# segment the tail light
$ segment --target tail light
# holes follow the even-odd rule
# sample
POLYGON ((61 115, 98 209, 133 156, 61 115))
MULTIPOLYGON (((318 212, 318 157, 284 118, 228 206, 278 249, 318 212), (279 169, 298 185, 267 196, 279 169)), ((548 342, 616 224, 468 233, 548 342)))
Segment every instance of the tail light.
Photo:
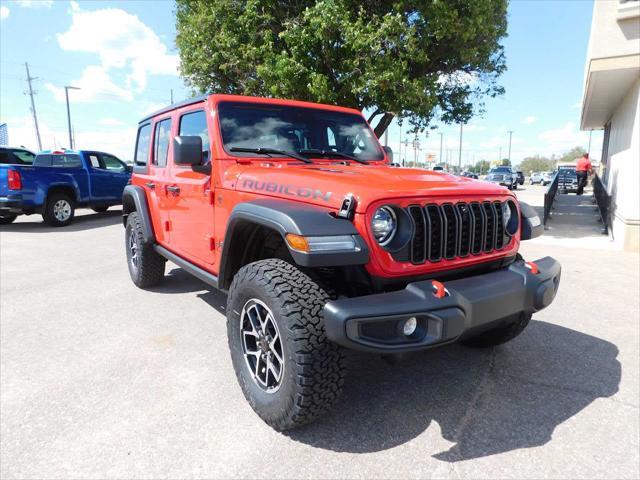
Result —
POLYGON ((19 190, 23 187, 22 186, 21 176, 19 172, 15 170, 8 170, 8 186, 9 190, 19 190))

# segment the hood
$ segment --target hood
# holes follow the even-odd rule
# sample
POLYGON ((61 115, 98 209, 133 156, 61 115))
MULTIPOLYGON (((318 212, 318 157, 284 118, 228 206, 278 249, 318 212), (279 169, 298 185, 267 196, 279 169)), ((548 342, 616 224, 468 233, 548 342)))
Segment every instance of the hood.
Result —
POLYGON ((339 209, 345 196, 352 193, 357 201, 357 212, 363 213, 372 202, 386 199, 431 197, 436 196, 507 195, 508 191, 503 187, 489 183, 436 171, 393 167, 383 164, 368 165, 354 164, 346 165, 321 162, 307 165, 293 165, 285 162, 257 163, 237 167, 235 186, 237 190, 300 201, 339 209))

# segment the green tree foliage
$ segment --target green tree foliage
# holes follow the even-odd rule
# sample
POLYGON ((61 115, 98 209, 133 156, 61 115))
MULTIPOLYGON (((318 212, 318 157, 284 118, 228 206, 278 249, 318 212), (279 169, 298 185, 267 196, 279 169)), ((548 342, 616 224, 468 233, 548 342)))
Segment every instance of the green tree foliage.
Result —
POLYGON ((483 160, 481 160, 477 162, 472 166, 469 169, 469 171, 482 175, 483 175, 487 174, 491 167, 491 165, 489 161, 483 160))
POLYGON ((520 170, 527 174, 531 172, 536 172, 553 171, 556 166, 556 160, 552 158, 549 158, 538 155, 530 157, 527 157, 522 160, 518 168, 520 170))
POLYGON ((559 159, 558 158, 558 163, 572 163, 578 158, 582 157, 586 153, 587 153, 585 149, 579 146, 577 146, 561 155, 559 159))
POLYGON ((503 94, 503 89, 496 81, 506 68, 503 48, 499 43, 507 31, 507 0, 433 0, 417 2, 373 0, 365 2, 350 0, 176 0, 176 43, 180 53, 182 75, 194 90, 296 99, 342 105, 372 112, 371 120, 382 114, 375 133, 381 135, 395 115, 401 115, 417 132, 436 120, 446 123, 467 122, 482 106, 482 97, 503 94))

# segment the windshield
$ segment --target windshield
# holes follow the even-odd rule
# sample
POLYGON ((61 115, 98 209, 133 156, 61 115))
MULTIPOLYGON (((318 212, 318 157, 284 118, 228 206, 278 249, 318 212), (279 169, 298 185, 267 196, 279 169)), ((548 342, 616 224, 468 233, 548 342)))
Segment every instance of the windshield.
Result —
POLYGON ((500 173, 511 173, 511 171, 510 167, 497 167, 493 169, 492 168, 491 172, 500 173))
MULTIPOLYGON (((224 102, 219 105, 219 113, 222 137, 225 150, 237 156, 253 156, 251 152, 232 152, 231 148, 265 148, 300 153, 308 157, 331 157, 331 152, 350 155, 361 160, 382 160, 384 156, 375 137, 361 115, 311 108, 237 102, 224 102)), ((336 158, 343 158, 336 154, 336 158)))

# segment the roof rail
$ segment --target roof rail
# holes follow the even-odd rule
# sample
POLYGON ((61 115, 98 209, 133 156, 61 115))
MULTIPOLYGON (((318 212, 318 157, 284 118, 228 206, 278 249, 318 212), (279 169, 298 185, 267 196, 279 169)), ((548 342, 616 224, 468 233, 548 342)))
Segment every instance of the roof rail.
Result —
POLYGON ((176 109, 185 106, 197 103, 206 101, 206 100, 210 94, 205 94, 194 97, 178 102, 172 104, 148 115, 139 121, 140 124, 154 117, 159 115, 176 109))

